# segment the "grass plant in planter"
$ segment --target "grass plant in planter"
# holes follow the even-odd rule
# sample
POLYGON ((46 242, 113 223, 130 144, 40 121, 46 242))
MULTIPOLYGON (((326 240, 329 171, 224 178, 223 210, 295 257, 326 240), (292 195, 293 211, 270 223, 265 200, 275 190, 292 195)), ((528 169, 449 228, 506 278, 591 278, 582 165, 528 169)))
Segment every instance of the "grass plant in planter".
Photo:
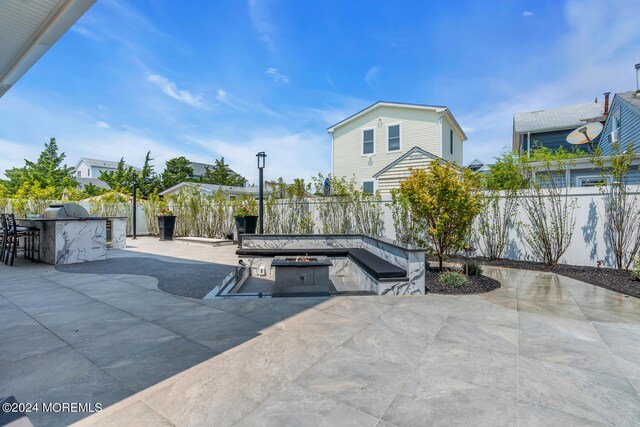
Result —
POLYGON ((236 225, 236 237, 238 241, 241 234, 255 234, 257 225, 258 216, 253 213, 247 206, 243 205, 238 208, 235 215, 236 225))

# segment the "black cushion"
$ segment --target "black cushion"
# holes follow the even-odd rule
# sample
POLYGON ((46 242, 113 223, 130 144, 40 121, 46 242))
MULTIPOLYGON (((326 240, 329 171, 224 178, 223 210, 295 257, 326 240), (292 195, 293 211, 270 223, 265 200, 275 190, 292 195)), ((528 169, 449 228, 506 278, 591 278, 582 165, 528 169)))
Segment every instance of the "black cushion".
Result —
POLYGON ((370 274, 376 278, 401 278, 406 277, 407 273, 404 269, 393 264, 364 249, 349 249, 349 257, 370 274))

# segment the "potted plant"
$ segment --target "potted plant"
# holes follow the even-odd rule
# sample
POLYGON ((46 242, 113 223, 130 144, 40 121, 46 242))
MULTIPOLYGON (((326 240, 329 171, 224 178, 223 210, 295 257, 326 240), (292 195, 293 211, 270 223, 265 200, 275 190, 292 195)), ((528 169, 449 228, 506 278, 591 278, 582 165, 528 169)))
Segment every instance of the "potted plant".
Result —
POLYGON ((243 205, 238 208, 235 215, 236 225, 236 234, 238 241, 241 234, 255 234, 256 230, 258 216, 253 214, 252 212, 247 206, 243 205))
POLYGON ((173 240, 173 236, 175 224, 176 217, 170 209, 166 207, 161 208, 158 216, 158 220, 159 240, 173 240))

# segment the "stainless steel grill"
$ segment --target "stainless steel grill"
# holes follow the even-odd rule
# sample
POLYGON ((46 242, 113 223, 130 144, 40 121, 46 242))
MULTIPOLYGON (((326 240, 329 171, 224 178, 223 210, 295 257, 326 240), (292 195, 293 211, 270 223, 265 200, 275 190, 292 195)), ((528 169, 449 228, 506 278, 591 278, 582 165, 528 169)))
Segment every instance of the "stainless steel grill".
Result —
POLYGON ((77 204, 71 203, 66 203, 62 204, 58 204, 52 205, 44 211, 43 217, 46 219, 58 219, 81 218, 89 218, 90 216, 87 210, 83 207, 77 204))

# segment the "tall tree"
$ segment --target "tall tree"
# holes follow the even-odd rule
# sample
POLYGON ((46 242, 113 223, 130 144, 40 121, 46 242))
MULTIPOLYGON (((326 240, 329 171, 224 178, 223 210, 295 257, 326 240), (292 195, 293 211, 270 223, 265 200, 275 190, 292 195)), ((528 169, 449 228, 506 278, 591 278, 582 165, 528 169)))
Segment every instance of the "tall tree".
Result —
POLYGON ((25 166, 21 168, 13 168, 4 172, 8 179, 5 184, 10 193, 14 194, 26 184, 29 186, 39 183, 42 188, 55 188, 55 197, 59 197, 64 189, 70 187, 74 188, 78 185, 73 175, 74 168, 62 163, 66 157, 65 153, 58 153, 58 146, 55 138, 51 137, 49 141, 45 146, 37 161, 33 162, 25 159, 25 166))
POLYGON ((190 161, 182 156, 180 157, 174 158, 167 161, 165 169, 162 175, 162 185, 164 189, 172 187, 182 182, 188 181, 192 181, 194 172, 190 161))
POLYGON ((150 156, 150 151, 148 151, 145 157, 144 165, 142 170, 138 176, 138 187, 142 196, 145 198, 149 197, 149 195, 157 191, 161 185, 157 176, 154 171, 154 166, 151 162, 154 160, 150 156))
POLYGON ((201 178, 201 182, 211 184, 234 186, 244 186, 246 182, 246 179, 230 169, 229 165, 225 163, 223 156, 219 160, 215 160, 215 164, 211 167, 205 167, 205 173, 201 178))

